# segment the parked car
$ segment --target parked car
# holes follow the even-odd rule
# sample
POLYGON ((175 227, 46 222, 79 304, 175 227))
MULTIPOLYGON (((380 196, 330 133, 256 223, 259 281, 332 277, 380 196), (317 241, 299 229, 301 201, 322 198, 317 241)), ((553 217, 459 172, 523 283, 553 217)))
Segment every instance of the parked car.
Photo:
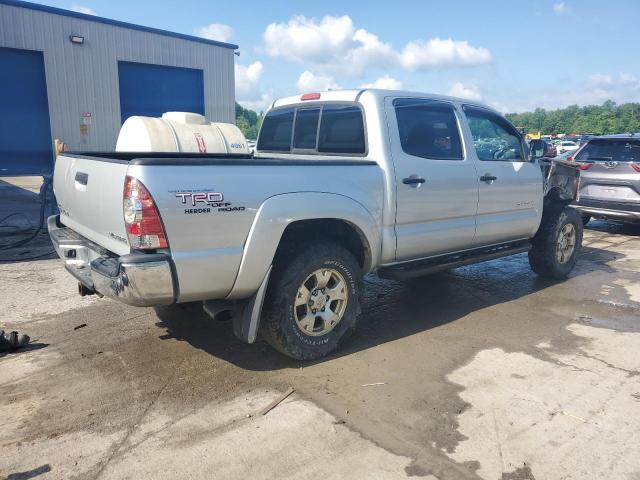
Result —
POLYGON ((629 222, 640 222, 640 134, 626 134, 595 137, 591 138, 575 155, 574 159, 581 169, 581 176, 579 200, 573 205, 582 213, 584 224, 592 217, 629 222))
POLYGON ((579 147, 578 143, 571 141, 564 140, 557 143, 557 154, 561 154, 565 152, 571 152, 576 151, 579 147))
POLYGON ((252 344, 259 333, 280 352, 298 359, 316 359, 336 350, 357 325, 365 273, 375 271, 382 277, 400 280, 527 251, 532 270, 542 276, 563 279, 572 269, 581 246, 582 224, 578 211, 567 206, 575 199, 580 170, 572 163, 530 158, 524 139, 504 117, 491 108, 467 100, 416 93, 365 89, 306 94, 276 101, 264 118, 254 156, 237 154, 63 153, 55 164, 54 187, 61 215, 48 218, 49 236, 69 272, 79 280, 81 293, 96 293, 138 306, 200 301, 211 316, 232 315, 235 335, 252 344))

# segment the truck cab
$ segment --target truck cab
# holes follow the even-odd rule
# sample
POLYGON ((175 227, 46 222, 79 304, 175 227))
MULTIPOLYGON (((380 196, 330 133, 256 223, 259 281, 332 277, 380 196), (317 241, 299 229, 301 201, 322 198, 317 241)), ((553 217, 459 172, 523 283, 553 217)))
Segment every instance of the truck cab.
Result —
POLYGON ((529 159, 527 146, 515 128, 502 116, 486 106, 449 97, 383 90, 332 91, 286 98, 275 102, 265 117, 256 150, 256 157, 330 159, 336 156, 375 161, 385 173, 385 194, 383 212, 383 237, 382 264, 415 260, 453 251, 530 238, 538 228, 543 210, 543 181, 539 165, 529 159))

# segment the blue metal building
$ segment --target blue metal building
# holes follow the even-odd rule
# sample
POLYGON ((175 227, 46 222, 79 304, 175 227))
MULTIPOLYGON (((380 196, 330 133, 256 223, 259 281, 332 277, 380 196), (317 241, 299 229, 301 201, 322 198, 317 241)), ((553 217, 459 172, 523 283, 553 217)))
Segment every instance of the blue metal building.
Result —
POLYGON ((234 45, 16 0, 0 0, 0 175, 38 175, 50 172, 53 165, 53 139, 57 138, 66 143, 71 150, 113 150, 121 123, 130 115, 158 116, 167 111, 189 111, 204 114, 209 121, 235 122, 234 67, 234 45))

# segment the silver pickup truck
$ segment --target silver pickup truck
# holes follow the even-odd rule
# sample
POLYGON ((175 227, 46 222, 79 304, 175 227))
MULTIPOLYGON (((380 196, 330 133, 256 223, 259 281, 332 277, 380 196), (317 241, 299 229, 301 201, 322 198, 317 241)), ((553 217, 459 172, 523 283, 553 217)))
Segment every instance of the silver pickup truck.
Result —
POLYGON ((576 198, 580 171, 574 164, 535 157, 514 127, 497 112, 481 104, 461 99, 416 93, 364 89, 307 94, 276 101, 265 116, 254 155, 227 155, 168 153, 70 153, 61 155, 55 165, 54 188, 61 215, 47 219, 51 238, 68 271, 78 279, 81 294, 97 294, 140 306, 199 301, 210 315, 232 316, 235 335, 252 344, 259 333, 280 352, 298 359, 315 359, 334 351, 356 327, 365 274, 375 271, 381 277, 400 280, 527 251, 531 267, 539 275, 562 279, 572 270, 582 243, 581 215, 566 206, 576 198))

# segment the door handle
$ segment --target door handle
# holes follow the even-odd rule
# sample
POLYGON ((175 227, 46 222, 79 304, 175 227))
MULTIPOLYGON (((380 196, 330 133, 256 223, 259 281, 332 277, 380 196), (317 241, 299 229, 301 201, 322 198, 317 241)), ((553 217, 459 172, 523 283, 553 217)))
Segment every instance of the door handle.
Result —
POLYGON ((480 177, 480 180, 484 182, 491 182, 497 180, 497 177, 492 175, 484 175, 480 177))
POLYGON ((426 181, 425 179, 420 177, 414 176, 409 176, 411 177, 404 178, 402 181, 403 184, 408 185, 417 185, 425 183, 426 181))

